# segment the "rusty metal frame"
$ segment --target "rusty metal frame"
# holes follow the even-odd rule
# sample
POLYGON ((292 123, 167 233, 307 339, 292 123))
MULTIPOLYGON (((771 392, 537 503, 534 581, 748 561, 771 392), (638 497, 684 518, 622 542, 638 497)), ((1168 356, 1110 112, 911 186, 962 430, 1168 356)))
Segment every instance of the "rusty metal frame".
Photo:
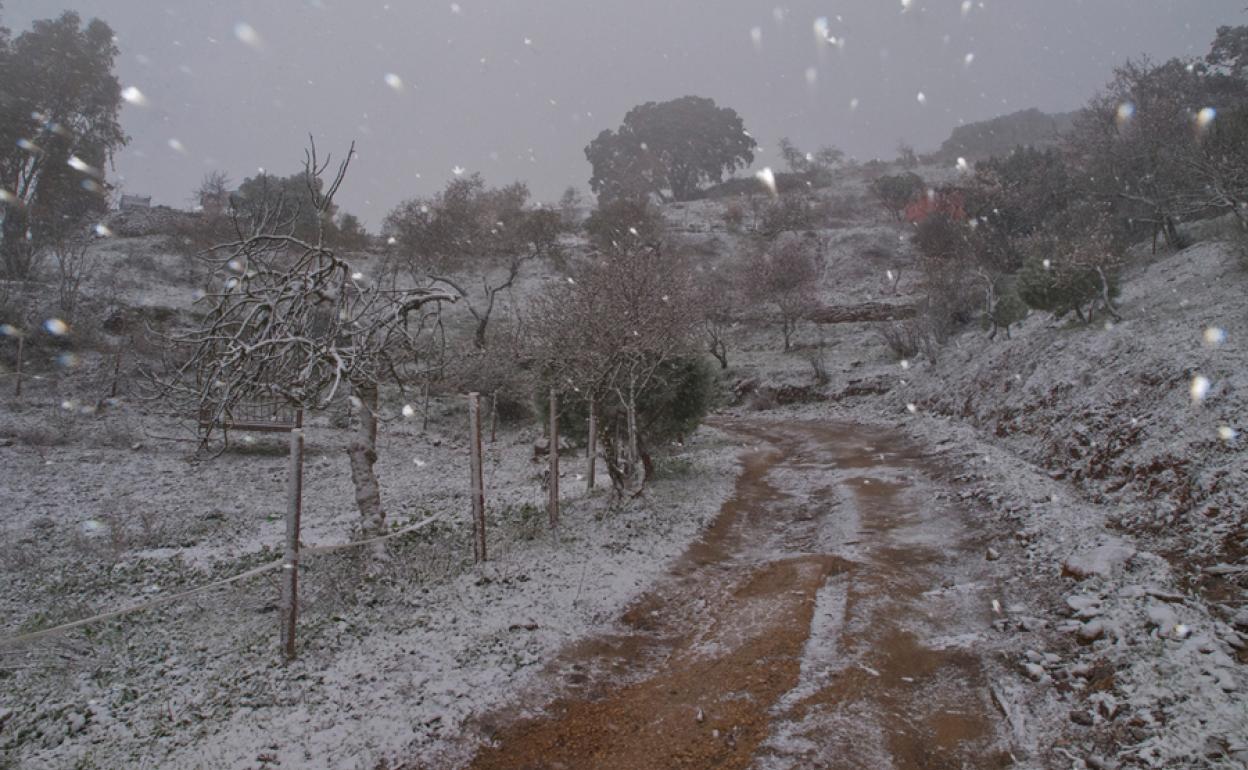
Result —
POLYGON ((223 419, 212 420, 210 407, 201 408, 198 425, 203 429, 217 427, 229 432, 233 431, 271 433, 287 433, 303 427, 303 410, 295 408, 283 403, 248 403, 236 405, 229 410, 223 419))

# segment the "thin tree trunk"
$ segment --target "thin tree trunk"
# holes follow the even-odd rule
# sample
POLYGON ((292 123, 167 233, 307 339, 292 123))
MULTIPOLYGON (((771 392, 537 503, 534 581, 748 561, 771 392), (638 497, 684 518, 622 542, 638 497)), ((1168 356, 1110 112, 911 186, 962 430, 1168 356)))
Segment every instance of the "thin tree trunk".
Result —
POLYGON ((549 526, 553 529, 557 527, 559 522, 559 460, 558 443, 559 439, 558 430, 558 404, 556 391, 553 387, 550 391, 549 437, 549 497, 548 506, 549 526))
POLYGON ((24 334, 19 333, 18 340, 18 346, 16 368, 16 377, 15 396, 20 398, 22 394, 23 376, 24 340, 24 334))
POLYGON ((636 396, 634 383, 630 379, 627 410, 628 450, 628 462, 635 468, 639 455, 636 413, 636 396))
POLYGON ((487 329, 490 317, 486 316, 478 320, 474 336, 474 345, 477 350, 485 350, 487 346, 487 329))
POLYGON ((714 358, 719 362, 722 370, 726 370, 729 366, 726 351, 726 346, 719 338, 714 338, 709 346, 709 351, 714 358))
POLYGON ((495 443, 497 439, 498 413, 498 395, 496 389, 491 396, 491 416, 490 443, 495 443))
POLYGON ((1100 279, 1102 294, 1102 298, 1107 311, 1115 321, 1122 321, 1121 317, 1113 303, 1109 281, 1103 269, 1098 266, 1096 270, 1100 279))
POLYGON ((355 433, 349 445, 348 450, 357 507, 361 516, 361 526, 364 537, 374 537, 385 533, 385 513, 382 505, 379 483, 375 473, 377 425, 376 413, 379 399, 378 388, 375 383, 359 383, 354 388, 354 394, 359 401, 358 420, 355 433))
POLYGON ((591 398, 589 405, 589 426, 587 456, 588 460, 587 477, 587 490, 592 492, 595 486, 597 446, 597 409, 596 402, 591 398))

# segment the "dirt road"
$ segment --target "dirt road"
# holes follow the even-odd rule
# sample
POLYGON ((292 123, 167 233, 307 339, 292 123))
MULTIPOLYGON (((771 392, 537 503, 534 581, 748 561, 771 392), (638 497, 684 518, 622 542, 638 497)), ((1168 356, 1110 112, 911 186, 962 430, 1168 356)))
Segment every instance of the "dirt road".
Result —
POLYGON ((471 764, 477 769, 598 768, 993 768, 1009 766, 1005 733, 992 702, 977 639, 991 631, 990 568, 962 513, 934 496, 951 470, 898 437, 852 426, 805 423, 773 424, 739 422, 723 425, 751 445, 735 493, 705 537, 684 556, 669 575, 623 615, 616 634, 592 639, 567 650, 551 668, 564 696, 537 719, 493 718, 481 726, 493 739, 471 764))

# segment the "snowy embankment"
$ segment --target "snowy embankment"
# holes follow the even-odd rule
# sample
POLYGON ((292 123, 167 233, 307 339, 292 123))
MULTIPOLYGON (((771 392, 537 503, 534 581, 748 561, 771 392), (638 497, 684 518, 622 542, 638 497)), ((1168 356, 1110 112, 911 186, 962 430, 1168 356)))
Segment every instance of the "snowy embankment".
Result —
POLYGON ((966 449, 963 499, 982 510, 985 529, 997 532, 999 542, 989 557, 1017 561, 1018 581, 1006 586, 999 632, 1017 635, 1019 681, 1000 692, 1001 705, 1038 766, 1111 767, 1244 767, 1248 762, 1248 615, 1244 585, 1248 539, 1248 457, 1241 434, 1248 390, 1248 317, 1243 300, 1248 277, 1229 245, 1210 241, 1139 267, 1124 280, 1120 322, 1084 328, 1034 313, 1010 339, 989 343, 976 331, 963 336, 935 365, 917 364, 894 375, 896 384, 889 396, 857 405, 860 411, 889 415, 926 441, 966 449))

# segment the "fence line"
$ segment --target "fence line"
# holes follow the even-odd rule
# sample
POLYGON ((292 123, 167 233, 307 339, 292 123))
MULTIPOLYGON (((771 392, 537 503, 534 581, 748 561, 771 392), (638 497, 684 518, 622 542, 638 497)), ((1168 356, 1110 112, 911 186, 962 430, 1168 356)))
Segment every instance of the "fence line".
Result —
MULTIPOLYGON (((276 570, 283 566, 286 560, 280 559, 233 576, 191 589, 145 601, 129 607, 104 613, 42 630, 0 640, 0 648, 14 646, 51 636, 98 622, 119 617, 183 599, 188 597, 276 570)), ((388 534, 342 544, 308 547, 301 550, 301 554, 310 555, 329 553, 381 542, 420 530, 437 520, 437 516, 432 516, 414 525, 388 534)))

